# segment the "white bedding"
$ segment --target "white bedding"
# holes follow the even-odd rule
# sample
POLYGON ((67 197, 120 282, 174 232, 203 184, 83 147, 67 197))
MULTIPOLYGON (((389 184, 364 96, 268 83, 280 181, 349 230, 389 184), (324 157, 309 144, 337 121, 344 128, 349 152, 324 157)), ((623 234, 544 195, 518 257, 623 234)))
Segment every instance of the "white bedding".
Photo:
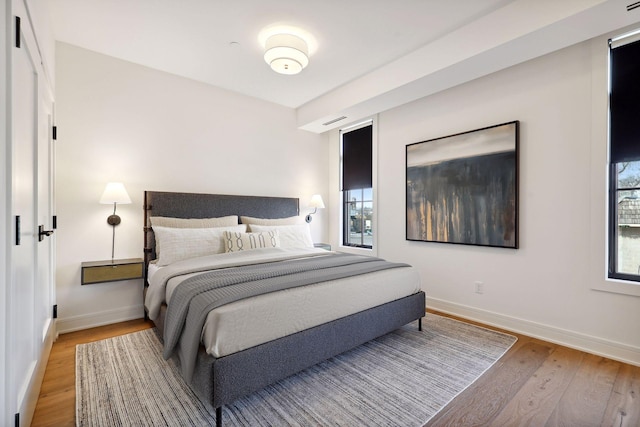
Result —
MULTIPOLYGON (((211 311, 203 328, 202 341, 208 353, 216 357, 221 357, 373 307, 416 293, 421 289, 419 275, 413 267, 402 267, 366 274, 364 281, 361 276, 342 279, 266 294, 228 304, 211 311)), ((164 285, 165 278, 181 270, 225 268, 245 264, 250 264, 310 256, 331 256, 330 252, 319 249, 293 249, 271 248, 244 252, 215 255, 186 261, 166 267, 150 266, 149 277, 150 284, 145 302, 151 318, 156 318, 160 300, 170 301, 173 290, 186 278, 196 273, 176 275, 164 285)))

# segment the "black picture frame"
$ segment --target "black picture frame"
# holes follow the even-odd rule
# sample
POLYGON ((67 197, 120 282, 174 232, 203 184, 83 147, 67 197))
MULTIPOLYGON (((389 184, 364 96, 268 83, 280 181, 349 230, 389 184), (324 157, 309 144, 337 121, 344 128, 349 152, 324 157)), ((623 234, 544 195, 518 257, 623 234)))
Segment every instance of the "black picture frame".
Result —
POLYGON ((518 212, 519 120, 406 145, 406 240, 508 248, 517 249, 519 244, 518 234, 518 212))

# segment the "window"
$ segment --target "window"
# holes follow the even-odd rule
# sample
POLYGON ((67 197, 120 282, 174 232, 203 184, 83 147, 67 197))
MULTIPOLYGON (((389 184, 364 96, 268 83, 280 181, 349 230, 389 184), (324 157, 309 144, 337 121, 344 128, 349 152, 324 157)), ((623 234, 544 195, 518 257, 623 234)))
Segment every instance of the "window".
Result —
POLYGON ((373 194, 372 175, 373 153, 372 133, 373 127, 371 121, 366 124, 341 132, 342 172, 342 183, 341 187, 343 200, 342 211, 343 230, 342 235, 342 245, 347 246, 373 249, 373 194))
POLYGON ((609 73, 610 94, 609 117, 609 257, 608 277, 612 278, 635 281, 640 281, 640 120, 640 83, 637 78, 640 74, 640 37, 637 35, 610 40, 609 73))
POLYGON ((345 212, 344 219, 343 245, 350 246, 369 248, 373 248, 373 231, 372 226, 373 204, 373 192, 371 188, 343 191, 344 203, 343 211, 345 212))

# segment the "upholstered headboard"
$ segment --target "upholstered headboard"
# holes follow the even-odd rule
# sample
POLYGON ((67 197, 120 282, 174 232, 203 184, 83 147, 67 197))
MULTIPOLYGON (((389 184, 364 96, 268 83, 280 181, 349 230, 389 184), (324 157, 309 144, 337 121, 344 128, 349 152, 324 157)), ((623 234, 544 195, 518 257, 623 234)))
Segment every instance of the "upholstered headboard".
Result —
POLYGON ((144 191, 144 249, 145 271, 145 284, 147 267, 151 260, 155 259, 155 238, 149 217, 156 216, 179 218, 210 218, 230 215, 247 216, 266 218, 281 218, 299 215, 299 198, 294 198, 230 195, 170 192, 144 191))

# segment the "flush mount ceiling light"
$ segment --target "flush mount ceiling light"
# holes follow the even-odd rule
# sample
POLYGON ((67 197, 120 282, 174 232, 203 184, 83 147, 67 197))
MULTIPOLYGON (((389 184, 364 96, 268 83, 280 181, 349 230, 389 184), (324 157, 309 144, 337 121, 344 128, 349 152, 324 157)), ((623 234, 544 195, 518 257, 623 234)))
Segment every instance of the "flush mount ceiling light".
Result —
POLYGON ((264 59, 271 67, 275 71, 279 73, 291 75, 299 73, 308 65, 309 61, 308 57, 309 53, 307 42, 298 36, 291 34, 282 33, 272 35, 267 38, 265 42, 265 50, 264 59))

